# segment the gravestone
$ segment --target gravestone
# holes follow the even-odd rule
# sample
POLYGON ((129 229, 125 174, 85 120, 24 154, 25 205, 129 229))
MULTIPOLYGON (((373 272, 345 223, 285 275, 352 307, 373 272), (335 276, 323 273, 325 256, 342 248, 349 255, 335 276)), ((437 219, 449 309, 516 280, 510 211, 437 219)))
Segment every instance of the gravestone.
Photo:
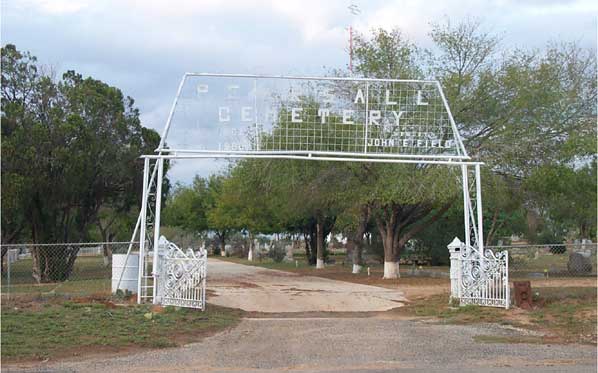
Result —
POLYGON ((567 266, 568 271, 572 274, 587 274, 591 273, 592 269, 592 263, 590 257, 586 256, 585 253, 579 252, 574 252, 570 254, 569 259, 567 266))
POLYGON ((286 262, 293 262, 293 246, 291 245, 286 245, 285 248, 286 254, 284 259, 282 259, 286 262))
POLYGON ((230 244, 226 244, 223 251, 221 251, 221 255, 222 257, 226 257, 229 252, 231 251, 231 246, 230 244))

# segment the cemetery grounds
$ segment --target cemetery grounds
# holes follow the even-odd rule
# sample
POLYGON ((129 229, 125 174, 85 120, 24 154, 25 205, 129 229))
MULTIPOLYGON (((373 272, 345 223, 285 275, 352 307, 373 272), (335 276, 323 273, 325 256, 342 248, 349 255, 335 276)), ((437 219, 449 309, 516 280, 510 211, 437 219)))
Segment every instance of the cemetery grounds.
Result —
MULTIPOLYGON (((134 298, 126 294, 110 295, 110 268, 103 267, 101 255, 79 257, 72 278, 65 282, 39 285, 30 280, 30 263, 26 258, 13 263, 10 289, 3 278, 2 305, 2 364, 28 364, 85 359, 101 356, 125 355, 144 350, 171 348, 198 341, 222 331, 235 327, 243 318, 289 317, 282 312, 245 311, 235 308, 218 306, 217 283, 208 281, 208 306, 206 312, 188 309, 152 307, 148 305, 136 305, 134 298)), ((449 278, 444 275, 448 268, 413 265, 401 265, 401 278, 396 280, 382 280, 382 265, 371 263, 358 274, 352 274, 344 254, 334 255, 326 268, 318 270, 308 265, 304 257, 296 254, 295 261, 278 263, 266 258, 250 262, 244 259, 230 257, 209 259, 277 270, 293 275, 296 281, 313 277, 385 288, 400 291, 406 299, 395 307, 384 311, 368 312, 317 311, 292 313, 292 317, 323 317, 327 318, 374 317, 423 321, 446 325, 494 324, 529 331, 520 335, 484 334, 476 335, 475 339, 481 343, 570 344, 596 345, 596 273, 585 276, 549 276, 531 278, 534 295, 535 309, 528 311, 514 307, 508 310, 473 306, 457 307, 448 303, 449 278)), ((260 287, 260 283, 240 282, 237 287, 250 289, 260 287)), ((326 302, 326 294, 322 292, 322 302, 326 302)), ((297 288, 295 293, 300 294, 303 289, 297 288)))

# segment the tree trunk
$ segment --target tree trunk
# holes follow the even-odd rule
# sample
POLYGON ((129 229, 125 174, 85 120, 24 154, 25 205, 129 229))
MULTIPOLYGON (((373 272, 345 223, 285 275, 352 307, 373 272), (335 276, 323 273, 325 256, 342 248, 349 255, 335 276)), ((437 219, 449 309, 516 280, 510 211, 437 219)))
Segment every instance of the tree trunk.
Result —
POLYGON ((314 264, 312 263, 311 262, 311 256, 312 258, 311 251, 312 253, 311 246, 311 242, 310 244, 311 239, 310 235, 308 233, 304 232, 303 233, 303 237, 304 245, 306 256, 306 258, 308 262, 308 264, 314 264))
POLYGON ((321 214, 317 214, 316 219, 316 233, 317 237, 316 241, 317 249, 317 256, 316 269, 320 269, 324 268, 324 219, 321 214))
POLYGON ((396 227, 391 226, 387 228, 385 233, 383 237, 384 257, 384 272, 383 279, 395 279, 399 277, 398 264, 398 259, 397 250, 395 250, 395 241, 394 239, 396 227))
POLYGON ((221 250, 221 255, 222 257, 226 257, 227 256, 225 248, 225 233, 224 231, 221 233, 217 233, 218 238, 219 238, 221 250))
POLYGON ((490 246, 496 232, 500 227, 501 226, 497 224, 498 222, 498 217, 499 211, 497 208, 493 213, 492 221, 490 227, 490 228, 486 236, 486 239, 485 246, 490 246))
MULTIPOLYGON (((39 252, 40 248, 36 246, 31 247, 32 267, 32 276, 37 283, 42 283, 42 264, 43 262, 42 257, 39 252)), ((36 215, 34 212, 32 215, 31 229, 32 231, 32 239, 34 243, 38 243, 40 238, 36 215)))
POLYGON ((386 212, 384 217, 377 216, 375 220, 380 236, 381 236, 384 250, 384 272, 383 279, 398 279, 397 252, 394 246, 398 244, 398 232, 399 228, 398 223, 398 217, 400 210, 399 206, 386 207, 386 212))
POLYGON ((0 263, 1 269, 0 267, 0 272, 3 276, 5 273, 5 259, 8 248, 6 247, 2 247, 1 250, 1 256, 0 263))
POLYGON ((97 218, 96 221, 96 225, 102 237, 102 242, 104 242, 103 247, 103 262, 105 267, 110 267, 112 260, 112 249, 109 243, 107 242, 111 242, 114 235, 109 232, 111 227, 115 220, 114 216, 105 227, 102 224, 101 219, 97 218))
POLYGON ((369 219, 370 208, 367 205, 362 207, 358 225, 356 230, 353 235, 349 235, 348 239, 351 244, 352 248, 351 257, 353 266, 352 271, 353 274, 359 274, 363 266, 363 260, 362 256, 363 252, 364 236, 367 230, 367 226, 369 219))
POLYGON ((396 279, 400 277, 399 272, 399 262, 395 260, 387 260, 385 257, 384 266, 384 274, 383 278, 386 279, 396 279))
POLYGON ((249 243, 248 258, 247 256, 248 261, 253 261, 254 259, 254 245, 253 234, 251 233, 249 233, 249 243))
POLYGON ((68 280, 72 272, 77 255, 79 250, 79 246, 34 246, 31 251, 32 259, 33 263, 32 274, 35 280, 39 283, 61 282, 68 280))
POLYGON ((526 212, 526 220, 528 229, 528 233, 529 237, 527 237, 535 240, 538 229, 540 217, 535 211, 530 208, 528 208, 526 212))
POLYGON ((103 261, 104 267, 110 267, 112 260, 112 248, 110 244, 109 243, 105 243, 101 246, 103 246, 103 261))
POLYGON ((111 244, 110 244, 114 239, 115 234, 108 233, 107 235, 103 235, 103 261, 105 267, 110 267, 112 263, 112 259, 113 249, 111 244))
POLYGON ((589 226, 585 222, 581 222, 579 226, 580 234, 580 239, 588 239, 589 237, 589 226))

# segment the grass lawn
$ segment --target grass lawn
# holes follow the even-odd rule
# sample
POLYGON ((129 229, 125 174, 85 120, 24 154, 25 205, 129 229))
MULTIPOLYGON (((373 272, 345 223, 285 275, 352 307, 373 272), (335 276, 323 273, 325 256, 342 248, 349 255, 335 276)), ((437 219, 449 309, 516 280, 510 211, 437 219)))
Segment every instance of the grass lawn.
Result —
POLYGON ((2 278, 2 290, 3 296, 9 293, 17 295, 20 294, 51 294, 58 295, 62 294, 75 295, 88 295, 98 293, 104 293, 109 294, 111 290, 111 266, 105 267, 101 256, 84 256, 77 258, 69 280, 62 282, 37 284, 32 276, 32 259, 23 259, 11 264, 11 275, 10 288, 8 288, 8 281, 4 274, 2 278))
MULTIPOLYGON (((80 256, 75 261, 70 278, 72 280, 86 280, 93 279, 110 278, 112 270, 110 266, 105 266, 103 260, 103 256, 80 256)), ((32 276, 32 259, 21 259, 11 265, 11 284, 32 284, 36 282, 32 276)))
POLYGON ((447 303, 448 293, 418 299, 395 311, 405 315, 420 317, 431 317, 438 318, 441 322, 455 324, 480 323, 497 323, 542 332, 545 336, 510 337, 494 336, 479 336, 479 342, 540 343, 580 343, 597 345, 597 306, 596 287, 544 287, 533 290, 538 293, 538 308, 529 311, 517 308, 506 309, 474 306, 452 307, 447 303))
POLYGON ((215 332, 234 325, 240 320, 241 311, 208 305, 205 312, 192 309, 166 307, 159 313, 151 313, 150 306, 142 305, 116 306, 109 302, 88 301, 83 303, 69 301, 60 303, 54 302, 37 303, 14 307, 2 307, 1 339, 2 345, 1 357, 3 361, 13 361, 68 357, 92 353, 121 352, 147 348, 160 348, 171 347, 198 340, 215 332))

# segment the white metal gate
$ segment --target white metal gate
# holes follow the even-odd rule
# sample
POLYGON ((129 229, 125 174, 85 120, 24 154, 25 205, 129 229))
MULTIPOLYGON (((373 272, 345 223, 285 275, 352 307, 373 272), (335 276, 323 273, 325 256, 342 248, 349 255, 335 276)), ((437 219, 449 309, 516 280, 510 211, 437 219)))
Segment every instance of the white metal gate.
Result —
POLYGON ((195 250, 189 248, 185 251, 182 250, 175 244, 166 240, 162 236, 160 244, 159 263, 158 268, 159 274, 157 284, 157 292, 156 301, 163 305, 167 305, 192 308, 205 309, 206 276, 207 272, 207 254, 206 250, 202 248, 195 250))
POLYGON ((459 262, 460 269, 459 296, 461 305, 476 305, 509 308, 510 298, 510 291, 508 275, 508 252, 504 251, 495 253, 487 248, 482 256, 479 251, 471 247, 463 250, 459 262))

